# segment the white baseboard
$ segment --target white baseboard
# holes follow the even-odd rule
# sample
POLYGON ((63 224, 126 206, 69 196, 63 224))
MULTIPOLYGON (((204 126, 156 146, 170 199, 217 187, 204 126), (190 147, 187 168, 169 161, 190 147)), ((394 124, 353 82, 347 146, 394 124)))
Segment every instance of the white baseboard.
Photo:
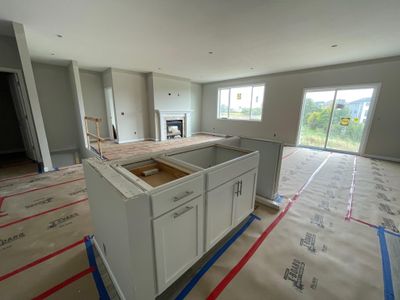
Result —
POLYGON ((109 265, 96 240, 94 236, 93 239, 93 241, 96 248, 104 264, 113 283, 119 296, 122 300, 126 300, 126 298, 123 293, 109 265))
POLYGON ((117 142, 118 144, 122 144, 126 143, 137 142, 144 141, 147 139, 143 138, 138 138, 138 139, 122 140, 123 141, 119 140, 117 142))
POLYGON ((362 156, 364 157, 377 159, 389 161, 396 162, 400 162, 400 158, 398 158, 383 156, 377 155, 363 154, 362 156))
POLYGON ((202 131, 198 132, 192 133, 192 136, 198 134, 198 135, 200 134, 209 135, 221 137, 230 137, 230 135, 223 134, 211 132, 205 132, 202 131))

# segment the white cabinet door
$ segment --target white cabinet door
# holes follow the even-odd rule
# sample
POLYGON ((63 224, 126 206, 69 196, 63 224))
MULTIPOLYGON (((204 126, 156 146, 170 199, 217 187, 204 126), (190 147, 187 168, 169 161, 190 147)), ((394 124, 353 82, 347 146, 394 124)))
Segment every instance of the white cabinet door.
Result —
POLYGON ((193 200, 154 220, 153 223, 157 277, 157 286, 158 294, 162 292, 190 267, 193 265, 202 254, 203 232, 203 198, 201 196, 193 200))
POLYGON ((254 210, 255 192, 256 183, 257 177, 257 170, 255 169, 239 177, 238 182, 239 180, 239 191, 235 197, 235 206, 234 223, 234 227, 238 224, 250 214, 254 210))
POLYGON ((207 191, 206 206, 206 250, 208 250, 227 234, 233 226, 233 214, 235 193, 238 189, 238 180, 234 179, 208 192, 207 191))

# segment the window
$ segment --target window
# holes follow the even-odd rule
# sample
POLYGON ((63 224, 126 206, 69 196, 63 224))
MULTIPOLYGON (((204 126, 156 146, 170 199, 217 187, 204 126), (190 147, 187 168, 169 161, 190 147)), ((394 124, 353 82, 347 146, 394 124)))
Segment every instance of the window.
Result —
POLYGON ((248 120, 257 121, 261 121, 265 86, 263 85, 255 85, 253 86, 247 86, 227 88, 221 88, 218 92, 218 119, 248 120))

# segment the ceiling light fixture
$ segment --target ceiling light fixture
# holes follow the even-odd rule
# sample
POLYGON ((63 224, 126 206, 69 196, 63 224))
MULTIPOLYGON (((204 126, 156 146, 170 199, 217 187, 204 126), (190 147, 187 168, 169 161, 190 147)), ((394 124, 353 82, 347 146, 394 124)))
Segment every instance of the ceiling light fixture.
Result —
POLYGON ((213 51, 209 51, 208 54, 213 54, 213 51))
POLYGON ((332 48, 335 48, 339 46, 336 44, 331 45, 332 48))
POLYGON ((62 38, 64 36, 60 34, 57 34, 57 35, 58 38, 62 38))

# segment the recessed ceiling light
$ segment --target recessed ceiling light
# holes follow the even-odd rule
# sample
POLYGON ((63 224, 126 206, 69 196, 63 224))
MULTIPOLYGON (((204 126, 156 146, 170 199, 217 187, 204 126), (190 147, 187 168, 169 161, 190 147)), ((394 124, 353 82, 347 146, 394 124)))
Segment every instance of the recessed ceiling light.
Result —
POLYGON ((62 38, 63 36, 64 35, 58 34, 57 33, 57 37, 62 38))
POLYGON ((332 48, 335 48, 339 46, 336 44, 331 45, 332 48))

